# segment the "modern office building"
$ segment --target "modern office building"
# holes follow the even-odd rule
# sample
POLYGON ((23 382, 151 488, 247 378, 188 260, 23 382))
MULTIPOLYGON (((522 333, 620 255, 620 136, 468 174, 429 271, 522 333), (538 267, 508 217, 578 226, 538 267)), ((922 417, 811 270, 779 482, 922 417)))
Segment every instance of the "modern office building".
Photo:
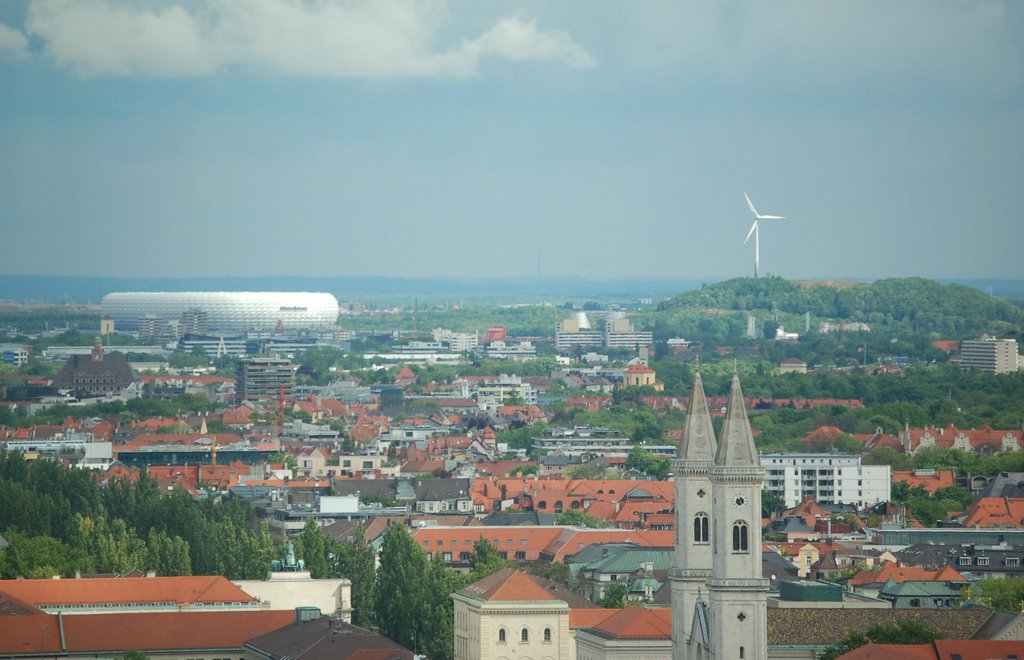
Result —
POLYGON ((820 504, 850 504, 865 508, 891 499, 891 465, 862 465, 860 456, 832 453, 825 454, 805 453, 770 453, 761 455, 761 466, 766 469, 765 489, 782 497, 785 507, 790 508, 796 506, 807 497, 812 497, 820 504))
POLYGON ((653 344, 653 334, 648 331, 636 331, 630 320, 621 312, 610 312, 604 322, 603 330, 593 330, 586 315, 581 311, 576 317, 560 321, 556 327, 556 349, 564 351, 580 348, 600 347, 636 350, 653 344))
POLYGON ((202 328, 204 317, 208 332, 242 332, 255 328, 275 328, 280 326, 287 330, 325 327, 336 323, 339 311, 338 303, 333 295, 326 293, 292 292, 120 292, 107 294, 101 302, 103 315, 113 320, 119 330, 137 331, 140 318, 151 316, 162 319, 179 321, 187 328, 202 328))
POLYGON ((986 336, 980 339, 961 341, 960 348, 961 355, 960 364, 963 370, 975 370, 995 374, 1016 372, 1019 368, 1019 361, 1017 343, 1016 339, 1000 339, 986 336))
POLYGON ((240 377, 238 383, 238 394, 245 398, 272 399, 282 395, 289 398, 292 394, 295 380, 295 368, 290 360, 272 357, 254 357, 242 361, 240 377))
POLYGON ((653 344, 653 333, 649 331, 639 331, 635 330, 631 321, 621 312, 611 312, 605 320, 604 329, 604 345, 608 348, 624 348, 634 350, 653 344))
POLYGON ((203 334, 207 334, 209 327, 209 315, 205 310, 197 307, 190 307, 182 313, 180 328, 182 333, 203 334))
POLYGON ((26 364, 28 360, 29 352, 27 347, 23 345, 13 344, 2 344, 0 347, 0 364, 20 366, 26 364))
POLYGON ((581 312, 574 318, 563 320, 556 325, 556 348, 563 351, 577 348, 599 347, 603 345, 604 339, 603 333, 592 329, 585 314, 581 312))

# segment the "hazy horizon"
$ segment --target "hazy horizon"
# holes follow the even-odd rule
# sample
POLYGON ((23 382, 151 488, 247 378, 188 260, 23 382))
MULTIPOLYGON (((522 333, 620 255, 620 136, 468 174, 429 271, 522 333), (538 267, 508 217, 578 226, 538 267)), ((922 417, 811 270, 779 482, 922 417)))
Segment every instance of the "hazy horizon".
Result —
POLYGON ((753 241, 742 243, 753 219, 742 195, 747 192, 762 213, 787 216, 761 229, 761 272, 793 279, 1017 279, 1024 203, 1023 5, 1010 1, 821 3, 802 1, 595 3, 354 2, 162 0, 142 5, 121 0, 12 0, 0 4, 0 161, 5 273, 30 276, 163 277, 289 276, 306 277, 674 279, 712 281, 753 274, 753 241))

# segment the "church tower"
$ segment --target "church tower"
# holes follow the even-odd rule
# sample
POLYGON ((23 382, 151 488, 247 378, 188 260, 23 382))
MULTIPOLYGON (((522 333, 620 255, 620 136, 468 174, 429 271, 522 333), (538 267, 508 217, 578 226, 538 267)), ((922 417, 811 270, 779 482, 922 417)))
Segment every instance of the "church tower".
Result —
POLYGON ((712 485, 707 472, 714 462, 717 446, 700 374, 697 371, 688 407, 682 437, 673 467, 676 505, 674 567, 670 573, 673 623, 673 660, 684 660, 687 656, 690 630, 697 602, 702 597, 707 598, 706 584, 712 572, 711 520, 712 512, 712 485))
POLYGON ((762 577, 761 546, 761 493, 765 471, 761 466, 746 413, 738 376, 734 375, 725 418, 713 464, 708 471, 712 487, 712 534, 713 556, 711 575, 708 584, 708 619, 710 654, 718 660, 767 660, 766 598, 769 582, 762 577))

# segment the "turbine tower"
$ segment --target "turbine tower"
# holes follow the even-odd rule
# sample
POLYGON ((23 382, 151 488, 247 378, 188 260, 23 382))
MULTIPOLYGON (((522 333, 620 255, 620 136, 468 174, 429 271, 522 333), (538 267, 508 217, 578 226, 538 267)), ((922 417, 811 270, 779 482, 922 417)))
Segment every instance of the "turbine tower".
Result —
POLYGON ((755 278, 759 277, 759 222, 763 220, 781 220, 786 219, 782 216, 768 215, 760 215, 745 192, 744 194, 748 205, 751 211, 754 215, 755 219, 744 241, 745 244, 753 234, 755 241, 755 259, 754 274, 755 278))

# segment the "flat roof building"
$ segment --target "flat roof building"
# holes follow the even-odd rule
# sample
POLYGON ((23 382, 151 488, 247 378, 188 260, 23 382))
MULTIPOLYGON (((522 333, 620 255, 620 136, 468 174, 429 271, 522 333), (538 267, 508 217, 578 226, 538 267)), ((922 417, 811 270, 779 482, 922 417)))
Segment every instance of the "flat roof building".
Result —
POLYGON ((290 360, 273 357, 254 357, 242 361, 240 377, 238 383, 238 394, 245 398, 253 398, 272 399, 282 395, 289 398, 292 394, 295 380, 295 368, 290 360))
POLYGON ((962 370, 975 370, 995 374, 1016 372, 1019 368, 1019 359, 1016 339, 998 339, 986 336, 980 339, 962 341, 960 345, 961 358, 960 363, 962 370))

